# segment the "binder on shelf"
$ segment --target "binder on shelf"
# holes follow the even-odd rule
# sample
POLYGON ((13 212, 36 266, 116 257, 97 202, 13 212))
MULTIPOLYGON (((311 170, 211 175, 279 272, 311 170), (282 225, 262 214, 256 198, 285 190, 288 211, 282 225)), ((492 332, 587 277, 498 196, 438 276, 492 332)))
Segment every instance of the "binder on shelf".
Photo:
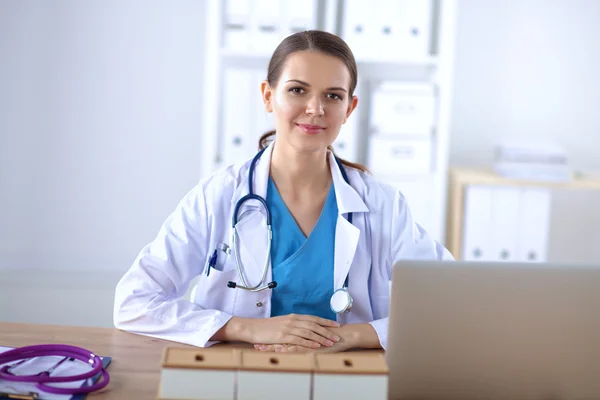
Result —
POLYGON ((312 0, 302 1, 286 0, 284 4, 284 15, 285 25, 283 31, 282 39, 285 37, 297 32, 316 28, 316 1, 312 0))
POLYGON ((526 188, 521 190, 520 207, 520 223, 517 237, 518 239, 518 251, 517 258, 519 261, 532 262, 547 262, 547 254, 548 240, 550 231, 551 203, 552 194, 550 189, 540 188, 526 188))
POLYGON ((433 19, 432 11, 433 13, 432 0, 383 0, 398 2, 398 14, 396 22, 395 43, 396 48, 401 49, 401 58, 417 58, 426 57, 430 55, 431 28, 433 19))
POLYGON ((243 52, 248 51, 250 44, 251 23, 250 19, 251 11, 250 0, 225 0, 225 15, 223 27, 224 31, 224 48, 230 51, 236 51, 243 52))
POLYGON ((490 242, 492 257, 492 261, 507 262, 513 262, 518 260, 518 234, 520 222, 520 203, 521 189, 517 187, 502 186, 492 188, 492 198, 491 221, 488 227, 490 238, 490 242))
POLYGON ((254 0, 251 18, 252 31, 251 40, 251 50, 263 54, 271 54, 282 39, 282 26, 283 8, 282 10, 283 0, 254 0))
POLYGON ((377 54, 377 50, 381 50, 373 41, 373 29, 374 25, 373 18, 373 3, 369 1, 359 0, 346 0, 344 4, 342 36, 353 52, 357 60, 370 58, 377 54))
POLYGON ((402 0, 375 0, 373 7, 372 35, 373 45, 376 45, 381 50, 378 55, 378 59, 387 59, 402 58, 402 48, 398 46, 402 32, 400 23, 402 20, 402 0))
POLYGON ((492 218, 492 200, 493 192, 491 187, 480 185, 469 185, 465 187, 463 235, 462 259, 466 261, 492 261, 494 257, 492 251, 490 231, 490 225, 492 218))

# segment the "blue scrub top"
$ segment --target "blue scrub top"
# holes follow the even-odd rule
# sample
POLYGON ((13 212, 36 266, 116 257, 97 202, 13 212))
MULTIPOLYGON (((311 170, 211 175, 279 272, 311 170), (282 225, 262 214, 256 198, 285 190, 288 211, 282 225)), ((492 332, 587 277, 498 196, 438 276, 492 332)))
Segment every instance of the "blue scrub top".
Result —
POLYGON ((272 290, 271 305, 271 316, 287 315, 292 313, 313 315, 332 320, 336 320, 336 315, 330 308, 330 299, 333 293, 335 231, 338 214, 337 203, 334 188, 332 184, 320 216, 310 235, 306 238, 282 199, 273 181, 269 178, 266 200, 272 215, 272 228, 273 232, 271 252, 271 260, 273 281, 277 282, 277 287, 272 290))

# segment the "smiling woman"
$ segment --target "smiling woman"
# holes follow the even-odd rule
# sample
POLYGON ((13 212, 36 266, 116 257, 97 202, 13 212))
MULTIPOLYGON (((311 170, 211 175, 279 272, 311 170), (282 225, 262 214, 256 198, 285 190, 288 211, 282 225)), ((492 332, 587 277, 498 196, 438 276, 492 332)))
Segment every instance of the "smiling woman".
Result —
POLYGON ((267 79, 260 84, 265 110, 274 114, 276 132, 264 135, 260 141, 261 150, 252 158, 226 167, 203 180, 189 192, 165 222, 155 240, 143 249, 116 288, 114 325, 124 330, 205 347, 220 341, 240 341, 252 343, 260 351, 342 351, 352 348, 386 348, 388 332, 389 284, 393 265, 402 258, 451 259, 450 253, 415 222, 403 195, 388 185, 379 182, 366 172, 363 166, 338 159, 330 149, 342 126, 357 107, 358 100, 354 93, 357 82, 357 67, 351 51, 342 39, 326 32, 308 31, 290 35, 277 47, 269 64, 267 79), (198 284, 191 302, 183 297, 191 280, 198 277, 198 284))
MULTIPOLYGON (((274 52, 269 64, 267 78, 261 87, 267 111, 275 113, 276 129, 266 133, 259 139, 259 149, 265 148, 278 131, 293 143, 302 140, 300 136, 295 139, 289 138, 290 122, 305 134, 319 136, 312 144, 333 152, 331 144, 337 137, 341 128, 358 104, 358 99, 354 94, 357 83, 357 66, 351 50, 343 40, 337 36, 323 31, 303 31, 290 36, 283 40, 274 52), (274 98, 278 88, 287 95, 274 98), (288 125, 283 119, 287 118, 288 125)), ((363 171, 367 171, 366 166, 341 159, 343 165, 363 171)))

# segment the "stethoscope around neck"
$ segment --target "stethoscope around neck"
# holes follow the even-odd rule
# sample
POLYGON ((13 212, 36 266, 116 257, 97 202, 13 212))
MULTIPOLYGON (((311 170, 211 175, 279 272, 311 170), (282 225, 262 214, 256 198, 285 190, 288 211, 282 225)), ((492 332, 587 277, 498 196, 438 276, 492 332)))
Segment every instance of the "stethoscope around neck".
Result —
MULTIPOLYGON (((253 186, 254 169, 256 164, 266 149, 265 147, 256 154, 250 165, 248 177, 248 194, 239 199, 235 206, 232 221, 232 235, 233 251, 236 262, 237 271, 241 284, 231 281, 226 285, 230 288, 237 288, 253 292, 258 292, 268 289, 272 289, 277 286, 277 282, 273 281, 263 285, 267 275, 269 265, 272 239, 272 219, 270 210, 265 199, 259 195, 254 193, 253 186), (266 220, 268 240, 267 255, 264 263, 262 277, 256 286, 249 285, 245 277, 238 249, 238 235, 236 227, 238 220, 238 214, 241 207, 245 202, 251 200, 256 200, 262 205, 266 212, 266 220)), ((348 275, 343 286, 343 287, 334 291, 330 301, 330 308, 336 313, 344 313, 350 311, 352 306, 353 300, 348 290, 348 275)), ((338 158, 334 156, 336 162, 346 183, 350 184, 346 171, 338 158)), ((352 213, 349 213, 347 219, 352 225, 352 213)))

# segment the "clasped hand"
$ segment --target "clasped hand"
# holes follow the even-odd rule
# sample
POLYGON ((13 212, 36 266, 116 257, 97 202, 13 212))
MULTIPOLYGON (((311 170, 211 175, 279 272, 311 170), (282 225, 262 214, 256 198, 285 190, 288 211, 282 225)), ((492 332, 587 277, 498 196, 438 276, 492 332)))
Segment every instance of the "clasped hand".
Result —
POLYGON ((283 352, 297 352, 316 351, 333 352, 345 350, 344 342, 339 334, 339 323, 318 317, 309 315, 290 314, 289 315, 256 320, 252 332, 252 342, 257 350, 283 352))

